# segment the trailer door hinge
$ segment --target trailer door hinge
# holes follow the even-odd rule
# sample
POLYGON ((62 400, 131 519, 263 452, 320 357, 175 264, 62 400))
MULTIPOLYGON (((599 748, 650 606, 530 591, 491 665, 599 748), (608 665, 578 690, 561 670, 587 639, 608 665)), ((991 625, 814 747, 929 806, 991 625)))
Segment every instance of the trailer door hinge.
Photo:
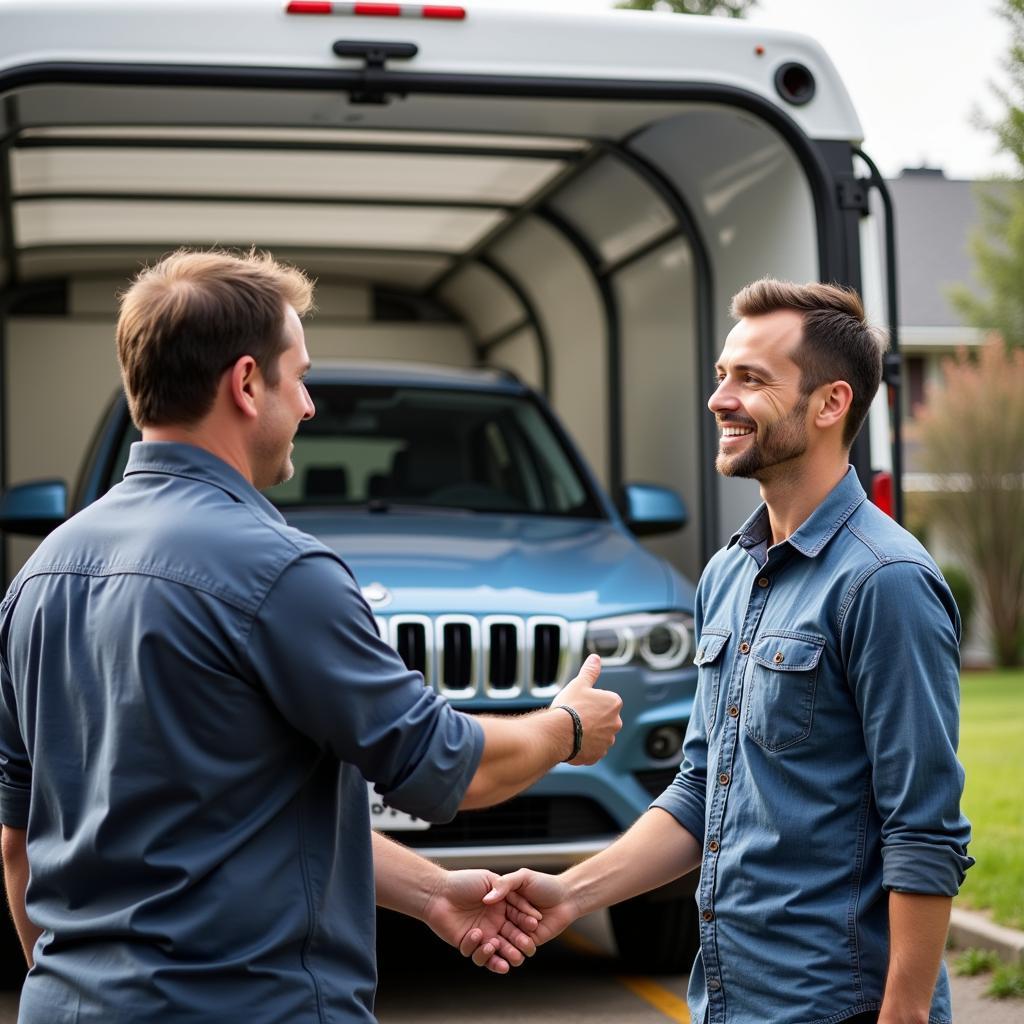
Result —
MULTIPOLYGON (((372 104, 387 104, 391 97, 387 91, 383 80, 386 61, 390 59, 409 59, 417 55, 418 47, 415 43, 384 41, 350 40, 338 40, 333 43, 333 51, 336 55, 344 57, 361 57, 366 61, 361 84, 350 91, 351 103, 372 104)), ((396 95, 392 89, 391 95, 396 95)))
POLYGON ((840 208, 844 210, 855 210, 865 217, 870 212, 868 199, 870 180, 859 178, 853 175, 839 178, 837 186, 838 200, 840 208))

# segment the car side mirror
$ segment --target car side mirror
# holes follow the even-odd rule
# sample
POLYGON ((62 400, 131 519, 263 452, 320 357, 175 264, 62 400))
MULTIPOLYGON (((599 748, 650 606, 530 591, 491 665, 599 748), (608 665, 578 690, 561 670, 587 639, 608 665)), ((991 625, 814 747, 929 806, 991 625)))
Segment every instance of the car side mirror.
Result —
POLYGON ((650 484, 632 483, 623 486, 621 509, 626 526, 637 536, 648 536, 666 533, 682 529, 688 521, 688 514, 684 501, 677 492, 669 488, 650 484))
POLYGON ((62 523, 66 517, 68 496, 66 482, 59 480, 44 480, 13 486, 0 495, 0 532, 36 536, 45 536, 62 523))

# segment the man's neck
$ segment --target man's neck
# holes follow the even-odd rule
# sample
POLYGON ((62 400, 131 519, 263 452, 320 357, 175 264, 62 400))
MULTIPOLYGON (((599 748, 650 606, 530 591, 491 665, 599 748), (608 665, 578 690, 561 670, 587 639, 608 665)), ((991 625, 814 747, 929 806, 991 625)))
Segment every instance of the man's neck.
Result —
POLYGON ((771 545, 778 544, 790 537, 809 517, 846 474, 849 464, 844 451, 841 461, 834 458, 779 467, 779 473, 761 481, 761 495, 767 507, 771 532, 771 545))
POLYGON ((143 427, 142 432, 142 441, 171 442, 188 444, 206 450, 236 470, 251 483, 253 479, 250 463, 244 448, 240 443, 232 444, 227 434, 211 429, 205 422, 194 427, 176 425, 143 427))

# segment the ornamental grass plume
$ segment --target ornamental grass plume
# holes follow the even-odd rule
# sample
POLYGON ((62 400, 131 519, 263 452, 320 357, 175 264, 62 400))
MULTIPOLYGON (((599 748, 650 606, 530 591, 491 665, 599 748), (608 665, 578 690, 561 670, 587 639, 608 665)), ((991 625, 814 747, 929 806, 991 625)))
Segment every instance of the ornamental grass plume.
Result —
POLYGON ((992 628, 994 655, 1001 666, 1019 666, 1024 658, 1024 349, 1008 347, 999 336, 993 336, 975 353, 960 352, 943 364, 943 384, 929 388, 917 421, 924 468, 935 475, 938 489, 929 505, 932 520, 946 527, 951 541, 977 579, 992 628))

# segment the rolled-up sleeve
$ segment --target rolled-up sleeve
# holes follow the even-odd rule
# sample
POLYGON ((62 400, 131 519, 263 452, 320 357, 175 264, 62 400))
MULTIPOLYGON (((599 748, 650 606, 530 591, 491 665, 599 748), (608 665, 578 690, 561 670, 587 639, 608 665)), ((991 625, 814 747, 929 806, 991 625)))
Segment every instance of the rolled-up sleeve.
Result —
MULTIPOLYGON (((15 828, 26 828, 28 823, 31 783, 31 765, 20 729, 13 684, 9 671, 5 652, 0 649, 0 823, 15 828)), ((7 632, 0 619, 0 639, 7 632)))
POLYGON ((959 615, 945 583, 927 566, 911 561, 895 561, 878 566, 850 595, 840 627, 850 686, 862 719, 865 745, 872 770, 874 800, 882 820, 883 885, 890 890, 954 896, 974 860, 966 854, 971 829, 960 808, 965 773, 956 756, 959 730, 959 615))
POLYGON ((374 619, 347 567, 328 553, 313 553, 297 558, 281 574, 254 616, 245 647, 252 675, 287 720, 295 728, 338 759, 354 765, 394 807, 433 822, 449 821, 454 815, 477 768, 483 751, 483 732, 478 722, 454 709, 424 683, 422 674, 408 670, 398 655, 379 636, 374 619))
POLYGON ((650 806, 660 808, 670 814, 703 846, 705 831, 707 740, 700 714, 693 714, 688 727, 683 752, 684 758, 678 773, 663 793, 652 802, 650 806))

